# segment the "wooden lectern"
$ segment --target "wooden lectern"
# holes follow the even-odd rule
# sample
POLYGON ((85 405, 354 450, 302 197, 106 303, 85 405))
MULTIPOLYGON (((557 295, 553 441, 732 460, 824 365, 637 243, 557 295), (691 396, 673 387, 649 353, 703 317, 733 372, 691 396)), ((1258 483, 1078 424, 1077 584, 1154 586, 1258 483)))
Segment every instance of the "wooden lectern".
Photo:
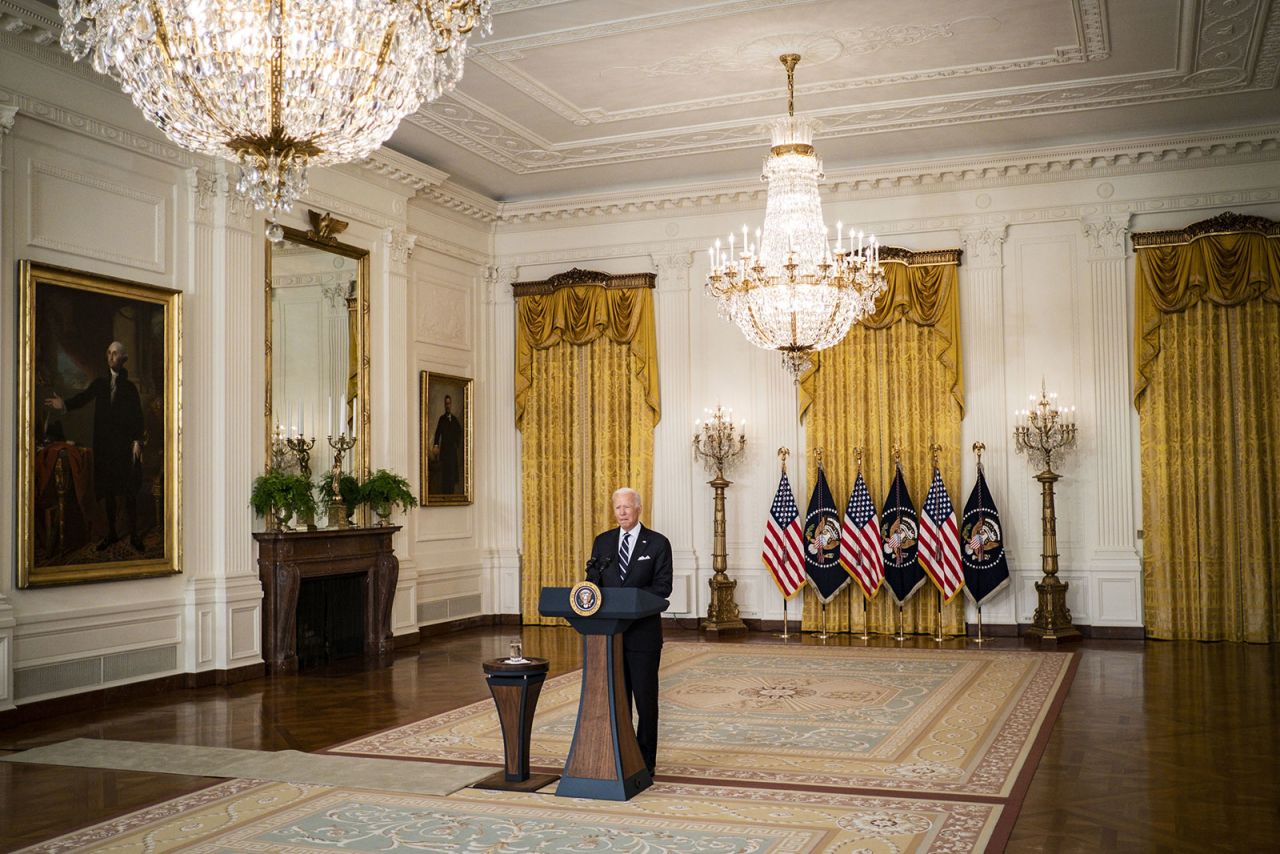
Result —
POLYGON ((556 792, 558 796, 625 801, 652 785, 652 780, 637 743, 626 695, 623 656, 623 632, 635 620, 663 612, 669 601, 638 588, 604 588, 599 609, 589 617, 580 616, 570 606, 570 587, 543 588, 538 609, 543 616, 565 617, 583 636, 583 663, 580 704, 572 745, 556 792))

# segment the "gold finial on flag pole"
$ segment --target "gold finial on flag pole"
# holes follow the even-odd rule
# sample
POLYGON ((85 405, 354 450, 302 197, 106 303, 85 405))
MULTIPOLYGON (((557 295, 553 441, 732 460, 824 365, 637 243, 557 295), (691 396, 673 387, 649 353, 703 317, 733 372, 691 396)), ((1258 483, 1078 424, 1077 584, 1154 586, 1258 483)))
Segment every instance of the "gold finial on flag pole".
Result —
POLYGON ((862 468, 862 463, 864 451, 863 447, 859 446, 854 448, 856 460, 856 473, 860 475, 862 468))
POLYGON ((937 469, 939 456, 942 449, 942 445, 932 441, 929 447, 931 452, 932 463, 934 468, 937 469))
POLYGON ((780 447, 777 452, 777 456, 780 458, 782 471, 786 473, 786 459, 791 453, 787 447, 780 447))
POLYGON ((892 456, 895 463, 900 467, 901 463, 901 446, 894 444, 892 447, 892 456))
POLYGON ((982 455, 986 448, 985 443, 978 441, 980 442, 974 442, 972 446, 972 451, 977 455, 977 466, 980 471, 982 467, 982 455))
POLYGON ((823 468, 823 461, 824 449, 821 447, 816 447, 813 451, 816 461, 816 463, 819 469, 823 468))

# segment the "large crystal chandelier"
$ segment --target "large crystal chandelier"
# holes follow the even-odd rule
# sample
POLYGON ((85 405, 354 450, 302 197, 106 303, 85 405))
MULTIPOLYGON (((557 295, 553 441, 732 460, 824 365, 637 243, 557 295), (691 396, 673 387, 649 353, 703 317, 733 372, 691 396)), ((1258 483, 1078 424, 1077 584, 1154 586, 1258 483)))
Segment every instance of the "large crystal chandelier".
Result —
POLYGON ((787 72, 788 115, 773 123, 771 151, 765 162, 762 178, 768 185, 763 231, 757 229, 753 243, 743 225, 741 247, 730 233, 727 249, 718 239, 710 251, 711 267, 705 287, 718 301, 721 313, 734 321, 754 346, 782 352, 785 365, 796 379, 810 365, 812 354, 840 342, 852 325, 874 309, 875 298, 886 287, 876 239, 850 228, 846 239, 843 224, 838 222, 834 241, 824 223, 817 186, 823 177, 821 162, 813 146, 813 124, 794 115, 794 70, 801 56, 789 53, 779 57, 787 72))
POLYGON ((307 190, 307 167, 345 162, 365 157, 389 137, 403 117, 452 88, 461 77, 468 39, 473 31, 489 32, 491 0, 58 0, 63 23, 62 46, 78 60, 91 53, 95 70, 113 76, 150 121, 182 148, 235 160, 241 168, 238 189, 260 209, 270 209, 272 221, 307 190))

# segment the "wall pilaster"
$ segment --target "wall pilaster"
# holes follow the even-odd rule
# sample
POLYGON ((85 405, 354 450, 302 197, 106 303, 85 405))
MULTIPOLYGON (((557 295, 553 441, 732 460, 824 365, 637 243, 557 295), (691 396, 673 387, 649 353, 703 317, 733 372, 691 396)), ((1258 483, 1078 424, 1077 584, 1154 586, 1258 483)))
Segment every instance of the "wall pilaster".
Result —
POLYGON ((515 302, 511 287, 518 278, 518 267, 507 265, 489 268, 485 279, 479 357, 481 362, 479 375, 487 379, 480 396, 485 415, 480 424, 479 446, 485 449, 477 460, 479 484, 489 499, 481 526, 481 540, 489 591, 484 607, 486 613, 515 614, 520 613, 520 538, 522 533, 520 435, 514 427, 515 302))
POLYGON ((1134 569, 1138 568, 1134 501, 1136 494, 1133 472, 1136 419, 1130 397, 1132 338, 1129 322, 1132 300, 1126 277, 1129 216, 1086 218, 1081 224, 1088 252, 1093 313, 1096 435, 1088 438, 1098 459, 1097 491, 1093 503, 1096 512, 1097 534, 1092 556, 1093 562, 1117 563, 1134 569))
MULTIPOLYGON (((953 499, 959 513, 976 478, 976 458, 971 449, 974 442, 982 442, 987 446, 983 456, 984 474, 997 505, 1010 509, 1008 460, 1013 452, 1006 375, 1004 305, 1004 249, 1007 233, 1005 224, 962 230, 960 236, 965 255, 959 271, 965 378, 966 414, 962 429, 962 478, 964 486, 953 499)), ((1014 585, 984 603, 983 616, 987 622, 1015 622, 1014 585)))
POLYGON ((684 583, 684 603, 673 595, 672 612, 704 612, 704 583, 696 577, 697 567, 692 524, 693 503, 689 443, 694 416, 691 397, 690 332, 690 289, 691 253, 651 255, 657 274, 655 297, 662 417, 655 431, 653 491, 651 517, 653 525, 667 536, 672 545, 674 570, 678 586, 684 583))
MULTIPOLYGON (((12 605, 5 594, 12 582, 13 574, 10 570, 0 580, 0 711, 14 707, 13 674, 14 629, 16 622, 12 605)), ((15 123, 18 108, 11 106, 0 106, 0 254, 4 259, 6 268, 12 269, 11 246, 9 239, 10 223, 4 221, 4 213, 9 210, 12 191, 10 184, 11 154, 6 150, 5 139, 15 123)), ((8 402, 0 404, 0 445, 6 448, 14 447, 13 429, 14 419, 13 402, 15 394, 4 395, 8 402)), ((11 305, 0 308, 0 318, 5 329, 16 329, 11 305)), ((0 535, 0 545, 9 556, 13 554, 13 527, 9 525, 10 536, 0 535)), ((7 470, 12 472, 13 460, 9 458, 0 463, 7 470)))

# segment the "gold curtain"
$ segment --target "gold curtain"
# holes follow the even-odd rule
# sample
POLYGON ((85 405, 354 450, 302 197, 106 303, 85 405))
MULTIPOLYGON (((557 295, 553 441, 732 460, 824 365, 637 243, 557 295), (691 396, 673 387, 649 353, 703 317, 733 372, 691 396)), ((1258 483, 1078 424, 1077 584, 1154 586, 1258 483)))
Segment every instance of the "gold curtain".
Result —
POLYGON ((1280 355, 1280 227, 1267 221, 1224 215, 1181 232, 1135 235, 1136 256, 1135 401, 1140 416, 1141 468, 1144 532, 1144 619, 1148 635, 1155 638, 1265 642, 1280 640, 1280 441, 1280 355))
MULTIPOLYGON (((854 327, 840 344, 822 353, 800 383, 801 415, 805 417, 807 448, 824 450, 824 468, 841 514, 856 477, 855 447, 865 448, 863 474, 877 508, 881 508, 894 474, 893 445, 901 446, 904 476, 913 502, 919 513, 933 473, 929 445, 935 441, 943 446, 938 464, 954 505, 962 508, 964 496, 959 495, 961 421, 964 409, 957 274, 960 251, 921 253, 885 250, 887 285, 874 314, 854 327)), ((827 630, 860 631, 864 626, 862 590, 852 581, 826 606, 827 630)), ((939 597, 929 580, 903 607, 903 624, 907 632, 936 632, 939 597)), ((884 586, 867 607, 871 631, 892 632, 897 625, 897 608, 884 586)), ((964 630, 963 596, 943 606, 943 630, 956 635, 964 630)), ((814 629, 821 627, 820 604, 812 594, 805 598, 803 628, 814 629)), ((808 485, 816 480, 816 464, 810 453, 808 485)), ((809 498, 796 496, 803 514, 809 498)))
POLYGON ((627 484, 640 492, 646 502, 641 520, 648 522, 652 492, 653 432, 659 417, 657 361, 652 292, 648 286, 624 289, 581 284, 517 298, 516 423, 522 433, 523 547, 521 598, 523 621, 529 624, 554 624, 562 621, 540 617, 536 604, 543 586, 568 586, 580 579, 595 534, 614 525, 610 497, 614 489, 627 484))

